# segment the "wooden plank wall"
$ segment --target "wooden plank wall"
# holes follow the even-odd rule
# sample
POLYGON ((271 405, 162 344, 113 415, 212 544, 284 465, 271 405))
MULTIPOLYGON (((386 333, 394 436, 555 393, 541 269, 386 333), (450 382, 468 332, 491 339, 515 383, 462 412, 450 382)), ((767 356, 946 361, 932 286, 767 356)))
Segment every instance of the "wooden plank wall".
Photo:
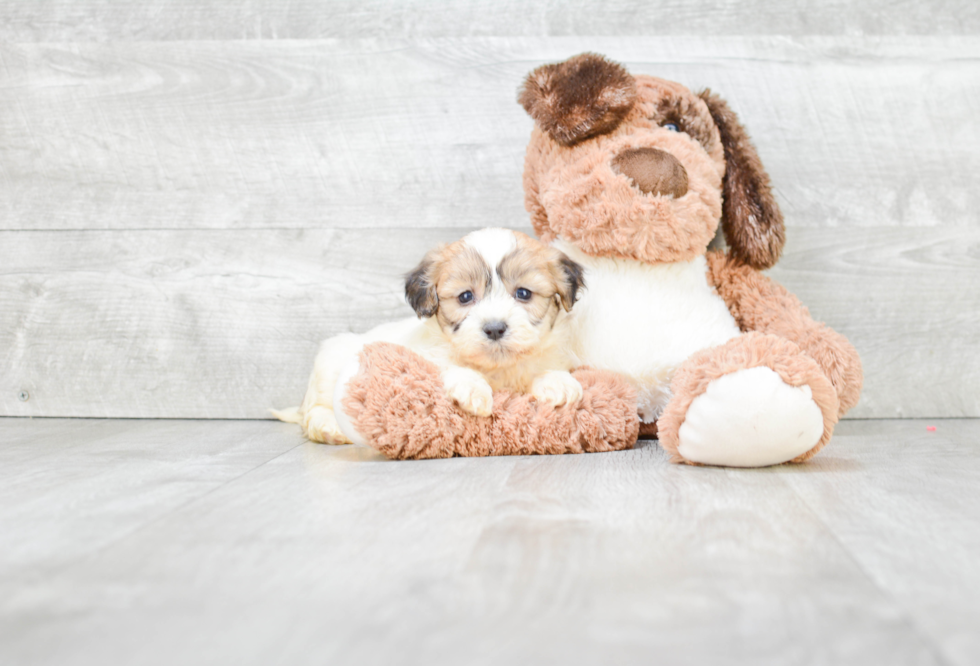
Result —
POLYGON ((864 357, 867 385, 853 417, 980 416, 980 120, 980 6, 971 1, 778 3, 727 0, 553 3, 388 1, 293 2, 274 0, 121 3, 108 0, 0 1, 0 415, 143 417, 265 418, 269 408, 298 402, 319 339, 408 314, 399 277, 434 243, 488 225, 528 229, 519 176, 531 122, 514 100, 517 86, 532 67, 588 50, 604 53, 633 69, 716 90, 730 101, 750 129, 771 175, 789 226, 787 252, 771 274, 800 296, 813 313, 850 337, 864 357))

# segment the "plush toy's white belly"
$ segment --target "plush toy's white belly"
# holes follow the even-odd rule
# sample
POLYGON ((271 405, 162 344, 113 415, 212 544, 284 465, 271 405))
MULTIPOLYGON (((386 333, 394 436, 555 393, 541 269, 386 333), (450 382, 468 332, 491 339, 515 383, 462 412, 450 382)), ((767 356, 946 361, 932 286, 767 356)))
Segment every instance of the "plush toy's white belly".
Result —
POLYGON ((706 259, 701 255, 692 261, 667 264, 647 264, 633 260, 591 257, 559 238, 552 244, 585 267, 586 289, 572 311, 572 323, 576 345, 575 351, 582 364, 626 374, 637 389, 640 418, 646 422, 657 420, 671 396, 670 382, 674 372, 683 361, 699 350, 722 344, 741 333, 723 300, 708 283, 706 259))

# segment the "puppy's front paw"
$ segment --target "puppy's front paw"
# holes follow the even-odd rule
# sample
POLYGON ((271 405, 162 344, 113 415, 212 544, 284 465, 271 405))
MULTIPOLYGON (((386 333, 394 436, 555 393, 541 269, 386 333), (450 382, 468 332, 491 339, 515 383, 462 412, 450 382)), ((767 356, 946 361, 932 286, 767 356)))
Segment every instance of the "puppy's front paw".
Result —
POLYGON ((462 410, 475 415, 485 417, 491 415, 493 406, 493 394, 492 389, 485 379, 477 372, 467 368, 461 368, 455 367, 443 372, 444 385, 448 395, 459 405, 462 410))
POLYGON ((569 372, 561 371, 549 371, 535 379, 532 384, 531 394, 537 400, 555 406, 560 406, 566 404, 572 405, 580 401, 583 394, 583 390, 580 384, 569 372))

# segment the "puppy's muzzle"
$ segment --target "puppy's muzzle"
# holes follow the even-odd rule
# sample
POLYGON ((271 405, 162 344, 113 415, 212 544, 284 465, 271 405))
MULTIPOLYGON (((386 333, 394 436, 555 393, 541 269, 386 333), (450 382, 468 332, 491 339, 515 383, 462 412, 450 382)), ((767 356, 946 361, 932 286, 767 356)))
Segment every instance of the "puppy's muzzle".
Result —
POLYGON ((501 320, 484 323, 483 330, 486 336, 491 340, 496 341, 501 339, 505 335, 507 328, 507 324, 501 320))
POLYGON ((688 176, 685 168, 673 155, 660 149, 646 147, 625 150, 617 155, 611 163, 614 170, 630 178, 641 192, 654 195, 668 195, 679 198, 688 192, 688 176))

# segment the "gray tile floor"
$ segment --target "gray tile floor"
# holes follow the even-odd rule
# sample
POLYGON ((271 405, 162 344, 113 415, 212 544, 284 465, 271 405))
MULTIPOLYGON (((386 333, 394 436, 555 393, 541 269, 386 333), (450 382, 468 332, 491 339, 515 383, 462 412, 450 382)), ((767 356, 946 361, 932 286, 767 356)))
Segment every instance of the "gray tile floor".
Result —
POLYGON ((724 664, 976 664, 980 653, 980 420, 845 421, 828 447, 809 464, 755 471, 671 466, 654 442, 620 454, 391 462, 366 449, 317 445, 303 441, 294 425, 257 421, 26 420, 0 418, 0 664, 24 664, 724 664))

